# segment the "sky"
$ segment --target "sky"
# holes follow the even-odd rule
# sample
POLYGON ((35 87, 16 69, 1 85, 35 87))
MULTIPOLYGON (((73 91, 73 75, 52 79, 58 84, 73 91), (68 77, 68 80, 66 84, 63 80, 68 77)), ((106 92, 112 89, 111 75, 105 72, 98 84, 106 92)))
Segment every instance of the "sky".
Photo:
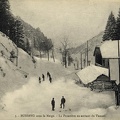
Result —
POLYGON ((75 44, 77 46, 95 36, 105 29, 106 23, 109 15, 112 10, 113 14, 117 17, 118 12, 120 5, 120 1, 118 0, 68 0, 8 0, 10 1, 11 9, 14 15, 19 16, 25 21, 32 25, 32 26, 36 28, 39 27, 44 34, 49 38, 53 40, 55 44, 60 44, 60 41, 63 41, 63 37, 67 37, 70 43, 72 43, 71 46, 72 48, 75 44))

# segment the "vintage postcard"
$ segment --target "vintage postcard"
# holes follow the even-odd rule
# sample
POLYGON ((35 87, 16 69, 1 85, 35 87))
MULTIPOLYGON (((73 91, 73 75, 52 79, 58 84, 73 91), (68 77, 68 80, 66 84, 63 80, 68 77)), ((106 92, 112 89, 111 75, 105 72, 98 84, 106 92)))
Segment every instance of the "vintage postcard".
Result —
POLYGON ((0 0, 0 120, 74 120, 116 120, 120 119, 120 45, 120 0, 0 0))

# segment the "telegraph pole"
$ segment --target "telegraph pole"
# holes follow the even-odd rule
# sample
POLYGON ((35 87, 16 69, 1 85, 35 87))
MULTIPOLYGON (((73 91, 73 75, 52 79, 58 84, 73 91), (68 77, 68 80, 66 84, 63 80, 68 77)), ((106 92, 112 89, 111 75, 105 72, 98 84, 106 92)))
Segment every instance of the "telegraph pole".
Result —
POLYGON ((119 61, 120 57, 119 44, 119 39, 118 41, 118 61, 119 73, 119 84, 120 82, 120 62, 119 61))
POLYGON ((82 69, 82 51, 81 53, 81 71, 82 69))
POLYGON ((110 74, 110 60, 109 58, 108 64, 109 70, 109 74, 108 72, 109 76, 108 74, 109 77, 109 81, 111 79, 110 76, 111 72, 110 74))
POLYGON ((88 65, 88 40, 87 42, 87 67, 88 65))
POLYGON ((119 71, 118 69, 119 75, 119 84, 117 86, 117 90, 115 91, 116 101, 116 105, 120 105, 120 98, 119 94, 120 90, 119 91, 120 87, 119 89, 120 85, 119 86, 120 82, 120 65, 119 61, 120 57, 119 44, 119 39, 118 41, 118 63, 119 71))

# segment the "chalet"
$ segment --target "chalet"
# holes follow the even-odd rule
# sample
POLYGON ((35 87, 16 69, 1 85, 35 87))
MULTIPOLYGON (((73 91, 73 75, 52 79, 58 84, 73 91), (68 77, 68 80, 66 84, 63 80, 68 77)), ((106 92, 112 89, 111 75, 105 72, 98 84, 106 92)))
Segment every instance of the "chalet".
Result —
POLYGON ((96 90, 97 89, 101 91, 106 90, 115 90, 117 85, 115 81, 117 80, 110 80, 109 77, 103 74, 99 76, 95 79, 97 80, 95 80, 88 84, 88 85, 91 89, 92 90, 96 90))
POLYGON ((91 65, 81 70, 76 73, 78 76, 81 84, 82 84, 87 87, 89 87, 92 89, 90 90, 96 89, 101 91, 102 90, 113 90, 115 85, 116 85, 115 80, 110 80, 109 77, 109 72, 107 68, 105 68, 93 65, 91 65))
MULTIPOLYGON (((101 46, 97 46, 94 51, 94 54, 93 54, 95 57, 95 65, 107 68, 109 68, 110 78, 112 80, 116 80, 117 85, 118 84, 120 83, 119 80, 119 61, 120 63, 118 53, 119 53, 118 48, 118 40, 111 41, 111 40, 109 41, 105 41, 101 46)), ((120 42, 119 45, 120 47, 120 42)))
POLYGON ((95 80, 96 80, 97 77, 103 74, 107 76, 108 76, 108 69, 97 66, 90 64, 92 65, 88 66, 85 68, 81 70, 76 73, 78 76, 81 82, 85 85, 86 85, 91 82, 95 80))
POLYGON ((106 41, 100 46, 95 47, 94 53, 93 56, 95 56, 95 65, 97 65, 107 68, 109 68, 109 59, 118 59, 118 41, 117 40, 113 41, 109 40, 111 41, 106 41))

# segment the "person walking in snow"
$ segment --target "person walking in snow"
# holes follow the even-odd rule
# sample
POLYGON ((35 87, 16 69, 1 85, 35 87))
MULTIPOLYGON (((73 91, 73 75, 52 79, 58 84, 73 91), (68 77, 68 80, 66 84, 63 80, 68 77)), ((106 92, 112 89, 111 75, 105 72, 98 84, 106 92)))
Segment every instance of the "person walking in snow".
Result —
POLYGON ((43 81, 45 81, 45 77, 43 73, 42 76, 43 81))
POLYGON ((52 111, 54 111, 55 107, 55 102, 54 97, 51 102, 52 107, 52 111))
POLYGON ((52 78, 49 72, 47 72, 47 78, 49 78, 50 84, 52 82, 52 78))
POLYGON ((41 83, 41 77, 39 77, 39 83, 41 83))
POLYGON ((65 104, 66 100, 65 100, 64 96, 62 96, 61 101, 60 108, 64 107, 62 108, 64 109, 65 108, 65 104))
POLYGON ((50 77, 51 76, 49 72, 47 72, 47 77, 50 77))
POLYGON ((51 76, 50 75, 49 80, 51 84, 52 80, 51 76))

